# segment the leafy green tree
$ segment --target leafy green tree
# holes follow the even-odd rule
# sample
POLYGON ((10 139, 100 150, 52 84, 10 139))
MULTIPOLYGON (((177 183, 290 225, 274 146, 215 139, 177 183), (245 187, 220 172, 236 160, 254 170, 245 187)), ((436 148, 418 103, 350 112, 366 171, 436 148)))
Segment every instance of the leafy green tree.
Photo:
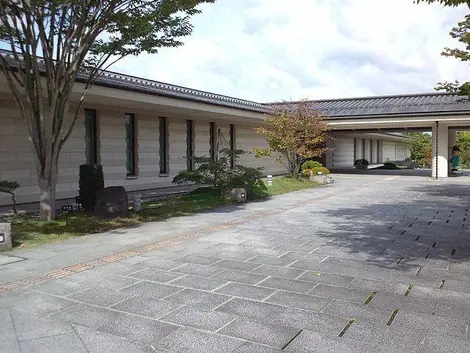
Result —
POLYGON ((411 154, 411 159, 418 161, 423 160, 432 149, 432 142, 431 135, 426 133, 416 132, 408 132, 404 134, 409 138, 407 145, 410 150, 411 154))
MULTIPOLYGON (((457 26, 453 27, 449 34, 453 38, 462 44, 463 44, 462 48, 445 48, 441 55, 449 57, 453 57, 464 62, 470 61, 470 14, 464 17, 463 21, 458 22, 457 26)), ((470 82, 460 83, 458 80, 453 82, 438 82, 435 89, 438 91, 444 91, 457 94, 461 96, 465 96, 464 100, 470 97, 470 82)), ((467 5, 470 9, 470 1, 466 0, 416 0, 413 2, 418 3, 425 2, 430 4, 433 3, 439 3, 448 6, 454 7, 462 5, 467 5)))
POLYGON ((465 167, 470 167, 470 132, 466 131, 461 131, 456 133, 456 143, 459 148, 460 148, 461 152, 461 165, 465 167))
POLYGON ((455 7, 464 4, 466 4, 470 6, 470 1, 466 0, 415 0, 414 2, 418 4, 422 2, 425 2, 430 4, 433 3, 439 3, 444 5, 445 6, 451 6, 455 7))
POLYGON ((189 35, 192 31, 190 16, 199 13, 197 6, 202 3, 211 3, 216 0, 43 0, 0 0, 0 42, 9 47, 10 53, 0 52, 0 70, 5 76, 9 87, 19 108, 28 132, 36 162, 37 176, 40 193, 40 218, 48 221, 55 217, 55 195, 60 151, 70 136, 78 117, 82 102, 99 75, 111 65, 124 57, 144 53, 157 53, 160 48, 180 46, 184 43, 177 39, 189 35), (78 75, 85 85, 78 104, 72 112, 72 121, 68 122, 69 104, 72 91, 78 75))
POLYGON ((265 125, 260 127, 254 128, 256 132, 264 136, 269 146, 268 148, 253 148, 256 157, 268 156, 273 158, 278 162, 286 167, 287 170, 292 177, 298 178, 301 164, 305 159, 322 156, 327 150, 325 147, 325 142, 327 138, 328 125, 326 120, 319 111, 312 106, 311 102, 304 100, 299 102, 291 102, 281 103, 273 106, 271 113, 266 115, 265 120, 265 125))

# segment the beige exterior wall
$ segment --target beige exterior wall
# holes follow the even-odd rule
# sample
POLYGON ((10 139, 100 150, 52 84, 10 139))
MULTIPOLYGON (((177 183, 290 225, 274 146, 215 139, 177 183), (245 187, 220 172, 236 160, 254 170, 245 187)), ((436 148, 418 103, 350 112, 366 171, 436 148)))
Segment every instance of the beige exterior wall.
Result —
POLYGON ((392 161, 403 160, 409 157, 410 157, 411 153, 404 143, 400 142, 390 142, 388 141, 383 143, 383 160, 384 162, 388 161, 392 161))
POLYGON ((331 168, 337 168, 352 167, 354 164, 354 137, 356 140, 356 159, 366 158, 371 164, 382 163, 388 160, 392 161, 403 160, 410 156, 410 151, 403 142, 396 138, 378 134, 355 134, 351 133, 345 134, 337 133, 332 135, 334 136, 334 143, 327 146, 333 150, 327 154, 327 165, 331 168))
MULTIPOLYGON (((236 148, 248 151, 255 147, 267 147, 264 139, 253 131, 254 124, 238 123, 236 118, 231 117, 220 120, 211 118, 206 120, 198 117, 173 116, 168 118, 169 132, 169 176, 159 176, 159 116, 164 116, 157 111, 153 112, 132 110, 114 109, 107 106, 102 107, 89 105, 84 107, 97 110, 99 138, 99 159, 103 167, 106 186, 121 185, 130 191, 168 187, 173 186, 172 179, 180 171, 186 169, 186 119, 191 118, 194 122, 195 156, 209 155, 210 148, 209 137, 209 121, 215 122, 222 135, 229 141, 229 123, 236 125, 236 148), (134 113, 137 125, 137 166, 138 174, 137 178, 126 178, 125 113, 134 113)), ((18 203, 38 202, 38 192, 34 160, 23 122, 12 101, 0 101, 0 180, 17 181, 22 186, 16 191, 18 203)), ((85 151, 85 137, 84 112, 76 124, 71 137, 64 146, 59 159, 59 175, 56 194, 58 199, 74 197, 78 194, 78 177, 79 165, 86 162, 85 151)), ((272 159, 265 157, 257 160, 252 153, 243 156, 243 164, 251 166, 261 166, 266 168, 266 174, 279 174, 285 172, 282 166, 272 159)), ((0 206, 12 203, 9 195, 0 193, 0 206)), ((225 142, 221 142, 220 148, 228 147, 225 142)))

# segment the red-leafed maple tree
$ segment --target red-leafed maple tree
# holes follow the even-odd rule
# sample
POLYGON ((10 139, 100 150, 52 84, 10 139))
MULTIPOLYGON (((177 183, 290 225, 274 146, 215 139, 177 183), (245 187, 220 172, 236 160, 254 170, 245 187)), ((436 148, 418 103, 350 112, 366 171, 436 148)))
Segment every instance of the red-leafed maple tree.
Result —
POLYGON ((328 125, 326 120, 322 114, 315 108, 313 103, 307 100, 303 100, 298 102, 289 102, 274 104, 270 113, 265 115, 265 125, 255 128, 255 131, 265 137, 269 147, 267 148, 254 148, 256 157, 269 156, 285 166, 291 177, 298 178, 301 164, 305 159, 322 156, 327 150, 325 144, 327 137, 328 125))

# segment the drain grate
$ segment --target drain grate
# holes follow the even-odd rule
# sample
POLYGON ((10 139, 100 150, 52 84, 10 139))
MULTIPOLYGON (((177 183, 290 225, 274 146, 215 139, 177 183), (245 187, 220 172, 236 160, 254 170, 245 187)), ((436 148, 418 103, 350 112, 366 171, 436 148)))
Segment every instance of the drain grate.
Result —
POLYGON ((404 235, 406 233, 406 229, 405 231, 403 231, 402 230, 401 235, 404 235))
POLYGON ((432 246, 434 248, 437 244, 437 242, 434 242, 432 246))
POLYGON ((396 264, 398 264, 402 261, 404 257, 400 257, 397 262, 396 264))
POLYGON ((421 238, 421 236, 417 236, 415 239, 415 241, 419 241, 421 238))
POLYGON ((418 276, 422 269, 422 268, 423 267, 419 266, 417 271, 415 275, 416 276, 418 276))
POLYGON ((443 280, 445 279, 441 280, 441 282, 439 286, 439 289, 443 289, 445 284, 445 280, 443 280))
POLYGON ((451 256, 454 256, 456 252, 456 249, 452 249, 451 254, 451 256))

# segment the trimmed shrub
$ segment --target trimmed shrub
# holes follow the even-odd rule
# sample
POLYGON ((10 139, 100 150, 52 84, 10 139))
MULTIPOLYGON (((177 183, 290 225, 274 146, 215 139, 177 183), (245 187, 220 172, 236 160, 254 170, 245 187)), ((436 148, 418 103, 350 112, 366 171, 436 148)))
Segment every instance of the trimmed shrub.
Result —
POLYGON ((240 156, 246 152, 242 150, 231 151, 228 149, 222 149, 219 153, 217 160, 213 160, 209 157, 192 157, 196 168, 192 171, 180 171, 173 179, 173 183, 180 185, 195 184, 210 185, 214 188, 223 192, 232 188, 243 187, 247 189, 247 197, 249 200, 260 198, 267 195, 267 188, 262 179, 264 177, 263 168, 259 168, 247 167, 238 163, 240 156), (234 169, 230 167, 230 161, 232 157, 234 161, 234 169))
POLYGON ((320 172, 322 175, 326 175, 330 174, 330 170, 324 167, 314 167, 316 168, 306 169, 303 171, 304 175, 308 177, 309 175, 310 177, 310 172, 314 173, 312 174, 314 175, 318 175, 320 172))
POLYGON ((361 165, 369 165, 369 161, 365 159, 359 159, 354 162, 354 166, 361 165))
POLYGON ((324 167, 320 167, 318 168, 313 168, 313 172, 314 174, 318 174, 320 173, 324 175, 326 175, 330 174, 330 173, 329 169, 328 169, 324 167))
POLYGON ((383 169, 391 169, 389 170, 399 169, 399 168, 396 163, 392 162, 386 162, 382 168, 383 169))
POLYGON ((81 202, 82 208, 88 211, 93 211, 95 205, 96 199, 96 192, 99 190, 104 188, 104 179, 102 166, 98 164, 94 165, 82 164, 79 168, 79 197, 81 202))
POLYGON ((302 170, 317 168, 320 168, 324 166, 319 162, 311 160, 307 160, 309 161, 304 162, 301 167, 302 170))

